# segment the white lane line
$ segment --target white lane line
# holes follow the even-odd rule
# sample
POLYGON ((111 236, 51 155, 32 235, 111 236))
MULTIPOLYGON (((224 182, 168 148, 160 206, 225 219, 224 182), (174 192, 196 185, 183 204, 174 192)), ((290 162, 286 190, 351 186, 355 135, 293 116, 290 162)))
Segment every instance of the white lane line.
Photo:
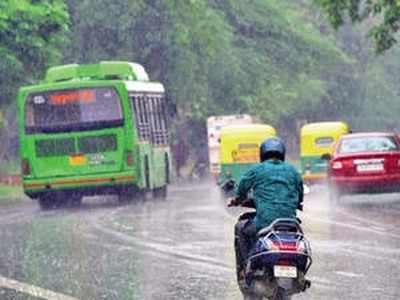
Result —
POLYGON ((335 273, 338 275, 345 277, 355 278, 356 277, 364 277, 364 275, 362 274, 358 274, 350 272, 342 271, 336 271, 335 273))
POLYGON ((39 287, 24 283, 11 279, 0 276, 0 288, 5 288, 17 291, 18 292, 28 294, 32 296, 48 300, 79 300, 73 297, 53 292, 39 287))

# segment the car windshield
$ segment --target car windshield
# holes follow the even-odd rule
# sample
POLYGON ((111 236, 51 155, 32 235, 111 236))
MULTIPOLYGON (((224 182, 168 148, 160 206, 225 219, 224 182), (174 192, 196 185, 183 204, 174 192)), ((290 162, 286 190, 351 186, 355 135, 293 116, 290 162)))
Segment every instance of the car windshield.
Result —
POLYGON ((372 137, 363 137, 349 138, 343 139, 340 145, 338 152, 341 154, 363 152, 385 152, 390 151, 399 150, 399 147, 394 138, 389 136, 376 136, 372 137))
POLYGON ((26 129, 27 133, 54 132, 67 132, 73 130, 89 129, 100 128, 119 125, 123 120, 120 100, 115 90, 108 87, 101 88, 81 89, 74 89, 31 94, 27 98, 25 110, 26 129))

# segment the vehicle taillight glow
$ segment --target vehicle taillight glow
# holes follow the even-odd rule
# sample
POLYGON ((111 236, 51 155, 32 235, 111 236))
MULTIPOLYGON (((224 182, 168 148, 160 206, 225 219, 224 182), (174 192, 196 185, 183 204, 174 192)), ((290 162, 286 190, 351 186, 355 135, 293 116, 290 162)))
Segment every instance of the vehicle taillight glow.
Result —
POLYGON ((277 265, 284 266, 290 266, 291 264, 291 262, 287 260, 279 260, 277 264, 277 265))
POLYGON ((308 251, 308 247, 305 241, 303 240, 302 240, 298 242, 297 247, 297 251, 305 253, 308 251))
POLYGON ((30 172, 30 167, 29 160, 27 159, 23 159, 21 163, 22 174, 25 175, 30 175, 31 171, 30 172))
POLYGON ((134 159, 132 151, 127 151, 126 160, 127 165, 129 166, 133 166, 134 164, 134 159))
POLYGON ((297 247, 296 243, 290 242, 291 243, 282 242, 282 243, 275 241, 271 241, 271 240, 267 238, 265 239, 264 240, 264 244, 267 249, 271 251, 271 250, 278 251, 297 251, 297 247))
POLYGON ((282 243, 279 245, 279 249, 285 251, 296 251, 297 249, 296 244, 294 243, 282 243))
POLYGON ((343 167, 343 166, 342 162, 333 162, 332 167, 332 169, 339 170, 337 169, 342 169, 343 167))
POLYGON ((279 245, 276 243, 267 238, 264 239, 264 244, 267 250, 272 251, 270 250, 278 251, 279 249, 279 245))

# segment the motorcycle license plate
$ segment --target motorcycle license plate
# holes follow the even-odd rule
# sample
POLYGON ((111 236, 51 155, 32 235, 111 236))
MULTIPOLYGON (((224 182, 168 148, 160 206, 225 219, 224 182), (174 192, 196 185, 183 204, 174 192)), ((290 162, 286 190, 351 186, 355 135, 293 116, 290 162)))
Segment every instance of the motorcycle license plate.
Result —
POLYGON ((275 265, 274 268, 274 276, 277 277, 296 278, 297 278, 297 268, 293 266, 285 266, 275 265))

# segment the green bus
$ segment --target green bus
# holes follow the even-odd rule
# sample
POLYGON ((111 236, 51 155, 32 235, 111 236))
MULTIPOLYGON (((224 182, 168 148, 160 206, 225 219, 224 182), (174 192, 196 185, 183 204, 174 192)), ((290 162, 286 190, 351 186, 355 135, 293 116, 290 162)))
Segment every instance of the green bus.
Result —
POLYGON ((170 180, 170 159, 169 136, 167 120, 167 106, 164 87, 161 83, 151 82, 144 68, 136 63, 111 61, 87 65, 74 64, 52 67, 47 71, 44 81, 38 85, 23 87, 18 92, 18 111, 22 181, 25 194, 33 199, 37 199, 42 209, 47 209, 67 201, 79 206, 83 196, 111 194, 118 195, 121 201, 132 200, 138 193, 152 191, 154 196, 166 198, 167 186, 170 180))

